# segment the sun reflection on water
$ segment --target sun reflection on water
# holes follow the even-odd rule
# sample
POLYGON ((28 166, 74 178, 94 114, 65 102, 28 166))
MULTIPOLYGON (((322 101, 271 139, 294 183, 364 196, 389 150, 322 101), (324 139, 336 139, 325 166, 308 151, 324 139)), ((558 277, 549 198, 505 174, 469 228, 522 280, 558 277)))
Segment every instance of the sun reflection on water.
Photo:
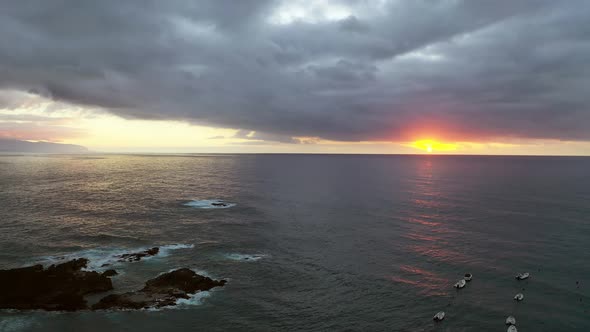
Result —
POLYGON ((453 248, 453 239, 461 233, 451 228, 449 213, 452 213, 452 209, 445 194, 442 184, 436 173, 436 159, 425 157, 418 159, 414 175, 406 180, 408 187, 408 213, 404 227, 405 233, 401 236, 406 239, 405 249, 415 259, 411 266, 407 265, 401 265, 397 274, 389 278, 393 281, 418 288, 417 293, 428 296, 444 296, 450 294, 448 286, 450 282, 444 275, 436 272, 442 262, 451 264, 468 261, 469 257, 453 248))

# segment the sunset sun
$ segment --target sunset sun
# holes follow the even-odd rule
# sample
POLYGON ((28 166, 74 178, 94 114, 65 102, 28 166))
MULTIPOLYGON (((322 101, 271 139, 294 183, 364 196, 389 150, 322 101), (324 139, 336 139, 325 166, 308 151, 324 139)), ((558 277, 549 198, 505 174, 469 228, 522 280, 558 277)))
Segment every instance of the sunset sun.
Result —
POLYGON ((383 0, 198 0, 152 1, 0 0, 0 193, 0 332, 71 331, 183 332, 190 328, 203 330, 392 331, 488 331, 526 331, 590 331, 590 93, 590 0, 551 1, 383 0))
POLYGON ((424 151, 428 153, 439 152, 443 152, 456 150, 457 146, 456 144, 449 143, 445 143, 430 139, 426 139, 422 140, 418 140, 409 144, 414 148, 424 151))

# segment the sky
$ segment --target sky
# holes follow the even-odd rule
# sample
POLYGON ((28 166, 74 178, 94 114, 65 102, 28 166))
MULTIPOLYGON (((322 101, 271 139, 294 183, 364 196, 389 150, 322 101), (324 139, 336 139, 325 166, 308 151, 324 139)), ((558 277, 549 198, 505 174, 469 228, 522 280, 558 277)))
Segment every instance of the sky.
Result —
POLYGON ((582 0, 557 1, 415 0, 207 0, 129 1, 107 0, 3 1, 0 22, 0 138, 79 144, 97 152, 310 153, 421 153, 590 155, 590 2, 582 0))

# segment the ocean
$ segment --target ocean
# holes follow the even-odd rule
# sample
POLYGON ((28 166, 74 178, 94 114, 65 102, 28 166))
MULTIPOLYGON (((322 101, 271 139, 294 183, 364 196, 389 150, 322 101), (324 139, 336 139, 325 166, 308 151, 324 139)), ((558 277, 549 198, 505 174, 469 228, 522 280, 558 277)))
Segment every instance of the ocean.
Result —
POLYGON ((76 312, 0 311, 0 331, 473 331, 506 331, 505 317, 515 315, 519 331, 590 331, 590 157, 555 157, 394 155, 0 155, 0 270, 40 263, 48 265, 75 257, 87 257, 97 270, 115 254, 158 246, 162 248, 160 255, 136 263, 113 263, 120 274, 112 279, 117 293, 141 288, 146 280, 175 268, 187 267, 213 278, 229 280, 226 286, 199 295, 174 307, 160 310, 76 312), (456 290, 452 285, 469 272, 474 276, 464 289, 456 290), (431 320, 439 310, 447 313, 442 323, 431 320), (531 278, 517 282, 515 274, 530 271, 531 278), (516 292, 526 295, 522 303, 512 300, 516 292), (211 206, 216 200, 227 202, 227 206, 211 206))

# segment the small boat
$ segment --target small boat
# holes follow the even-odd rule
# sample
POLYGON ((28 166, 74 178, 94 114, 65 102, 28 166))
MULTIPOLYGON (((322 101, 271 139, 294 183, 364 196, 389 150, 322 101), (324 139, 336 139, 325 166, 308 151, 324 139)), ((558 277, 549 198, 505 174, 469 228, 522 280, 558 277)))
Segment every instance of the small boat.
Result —
POLYGON ((512 325, 508 327, 507 332, 517 332, 517 330, 516 326, 512 325))
POLYGON ((467 282, 463 279, 459 280, 454 286, 455 288, 460 289, 465 287, 466 283, 467 282))
POLYGON ((466 273, 464 276, 464 280, 468 282, 472 280, 473 276, 471 273, 466 273))
POLYGON ((434 315, 433 320, 436 321, 441 321, 443 320, 445 316, 445 312, 443 311, 442 311, 438 312, 438 313, 434 315))
POLYGON ((508 316, 506 319, 506 325, 516 325, 516 321, 514 316, 508 316))
POLYGON ((521 273, 517 274, 515 278, 518 280, 524 280, 528 278, 529 278, 530 274, 527 272, 523 272, 525 273, 521 273))
POLYGON ((524 295, 521 293, 519 293, 514 296, 514 300, 518 301, 522 301, 524 299, 524 295))

